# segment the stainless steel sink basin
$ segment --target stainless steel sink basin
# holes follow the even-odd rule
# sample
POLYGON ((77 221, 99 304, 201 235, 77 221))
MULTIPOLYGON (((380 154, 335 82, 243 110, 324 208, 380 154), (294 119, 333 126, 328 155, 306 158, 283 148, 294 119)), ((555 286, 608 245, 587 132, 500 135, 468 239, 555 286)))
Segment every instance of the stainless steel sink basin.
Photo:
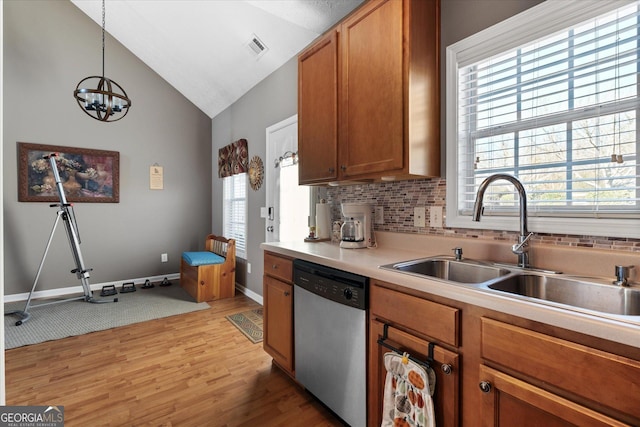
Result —
POLYGON ((446 280, 460 283, 473 284, 483 283, 509 274, 510 270, 500 267, 480 263, 472 261, 458 261, 443 257, 422 259, 380 266, 381 268, 391 270, 398 271, 415 275, 446 280))
POLYGON ((502 280, 497 281, 487 286, 488 289, 505 292, 535 299, 611 314, 635 316, 640 315, 640 288, 634 287, 625 287, 574 278, 528 274, 524 273, 510 276, 502 280))
POLYGON ((561 305, 568 309, 581 310, 619 316, 640 316, 640 286, 618 286, 605 279, 572 276, 544 270, 526 269, 515 266, 507 266, 486 262, 470 260, 457 260, 445 255, 420 259, 379 266, 383 269, 400 272, 420 277, 467 285, 484 291, 510 294, 515 298, 551 305, 561 305))

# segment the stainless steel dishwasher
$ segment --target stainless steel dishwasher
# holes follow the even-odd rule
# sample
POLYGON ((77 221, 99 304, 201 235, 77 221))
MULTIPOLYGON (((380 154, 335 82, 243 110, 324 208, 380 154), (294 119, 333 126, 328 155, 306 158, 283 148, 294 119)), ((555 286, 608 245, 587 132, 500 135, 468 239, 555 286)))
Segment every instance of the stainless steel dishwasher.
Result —
POLYGON ((294 295, 294 326, 295 372, 296 378, 303 386, 352 427, 366 426, 366 327, 368 278, 366 277, 301 260, 294 260, 293 265, 294 295))

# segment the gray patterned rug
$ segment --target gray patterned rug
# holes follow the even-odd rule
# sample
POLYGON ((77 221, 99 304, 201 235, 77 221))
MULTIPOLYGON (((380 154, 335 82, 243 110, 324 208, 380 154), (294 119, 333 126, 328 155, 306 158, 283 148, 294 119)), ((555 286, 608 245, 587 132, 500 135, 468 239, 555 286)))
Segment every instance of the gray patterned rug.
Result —
MULTIPOLYGON (((211 308, 206 302, 197 303, 174 281, 171 286, 161 287, 157 285, 150 289, 142 289, 138 285, 135 292, 121 293, 104 299, 119 298, 117 303, 92 304, 82 300, 66 302, 39 307, 33 307, 43 301, 34 301, 29 311, 31 318, 20 326, 14 325, 19 318, 13 314, 4 316, 5 349, 9 349, 88 333, 136 323, 211 308)), ((24 310, 25 301, 4 304, 5 313, 14 310, 24 310)), ((94 291, 95 298, 99 298, 100 291, 94 291)))

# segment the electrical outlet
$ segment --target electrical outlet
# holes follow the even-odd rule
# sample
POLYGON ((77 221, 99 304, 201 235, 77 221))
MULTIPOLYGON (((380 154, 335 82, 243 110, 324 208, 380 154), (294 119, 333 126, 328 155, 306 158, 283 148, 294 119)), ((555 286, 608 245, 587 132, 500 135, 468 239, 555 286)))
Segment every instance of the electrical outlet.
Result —
POLYGON ((424 206, 422 207, 414 207, 414 226, 417 227, 424 227, 426 226, 425 221, 425 212, 426 210, 424 206))
POLYGON ((376 206, 375 208, 375 212, 374 223, 377 224, 384 224, 384 207, 382 206, 376 206))
POLYGON ((168 262, 168 254, 166 253, 162 253, 161 256, 161 262, 164 263, 168 262))
POLYGON ((250 274, 251 272, 251 263, 247 263, 247 273, 250 274))
POLYGON ((442 228, 443 226, 443 210, 442 206, 434 206, 430 208, 430 227, 435 228, 442 228))

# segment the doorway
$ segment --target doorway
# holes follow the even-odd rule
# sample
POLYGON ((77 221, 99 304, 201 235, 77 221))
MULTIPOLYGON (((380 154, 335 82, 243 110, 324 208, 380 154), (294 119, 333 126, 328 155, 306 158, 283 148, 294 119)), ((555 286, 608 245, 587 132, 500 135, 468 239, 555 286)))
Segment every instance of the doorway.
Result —
POLYGON ((265 242, 270 242, 302 240, 309 234, 308 221, 310 210, 310 187, 298 185, 298 173, 297 114, 266 128, 266 160, 265 164, 266 174, 266 216, 265 242))

